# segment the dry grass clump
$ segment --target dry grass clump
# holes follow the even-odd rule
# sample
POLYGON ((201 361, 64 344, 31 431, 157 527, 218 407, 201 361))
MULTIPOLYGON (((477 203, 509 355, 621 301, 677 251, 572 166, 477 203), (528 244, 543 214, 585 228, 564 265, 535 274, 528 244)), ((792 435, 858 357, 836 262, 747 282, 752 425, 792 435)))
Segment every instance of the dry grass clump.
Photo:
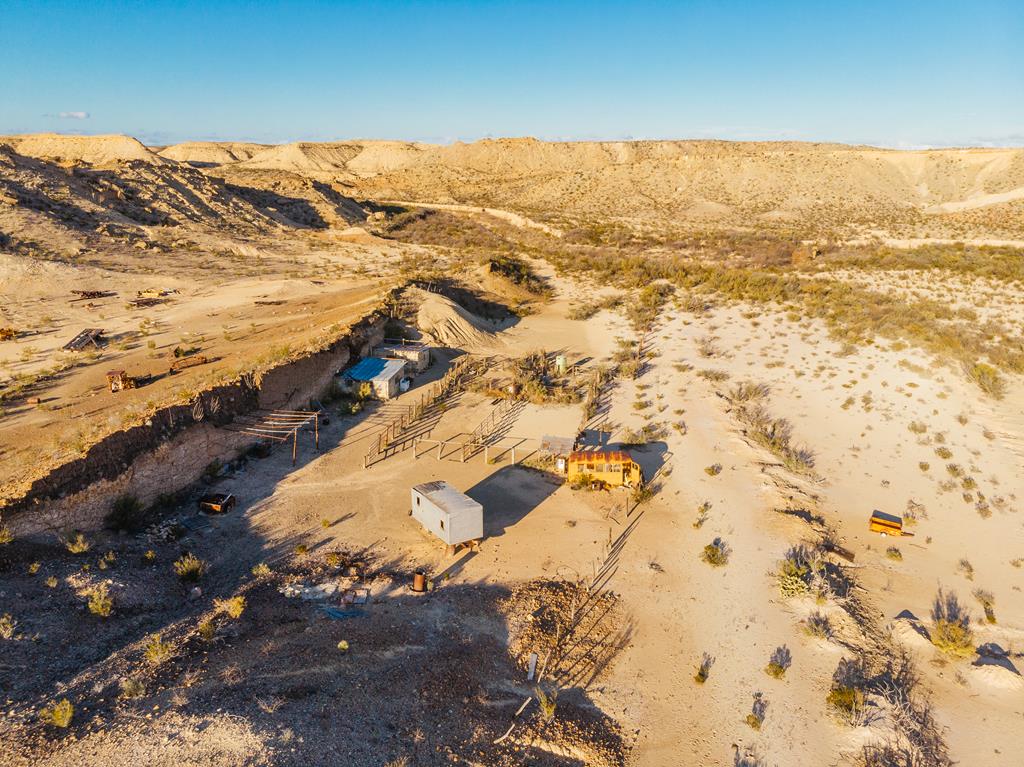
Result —
POLYGON ((863 723, 866 700, 864 689, 866 684, 866 674, 863 664, 860 660, 852 660, 844 658, 840 660, 834 673, 831 688, 826 698, 827 706, 842 719, 849 724, 857 725, 863 723))
POLYGON ((252 567, 251 572, 254 577, 261 578, 270 576, 272 572, 270 567, 265 563, 258 563, 252 567))
POLYGON ((975 590, 971 593, 982 606, 988 623, 993 624, 997 623, 996 617, 994 611, 994 595, 989 591, 980 588, 975 590))
POLYGON ((970 627, 970 615, 954 593, 940 590, 935 599, 931 613, 933 624, 931 635, 931 642, 944 653, 959 657, 969 657, 974 651, 972 631, 970 627))
POLYGON ((767 449, 779 458, 786 468, 797 473, 809 473, 813 469, 815 461, 813 453, 809 449, 792 445, 792 426, 786 419, 772 417, 765 408, 759 405, 741 404, 736 410, 736 418, 747 427, 747 435, 756 443, 767 449))
POLYGON ((731 554, 731 550, 727 543, 718 536, 713 541, 705 546, 702 551, 701 558, 704 562, 714 567, 721 567, 727 565, 731 554))
POLYGON ((128 699, 141 698, 145 693, 145 686, 143 682, 136 678, 129 678, 122 681, 121 686, 121 697, 128 699))
POLYGON ((0 545, 5 545, 14 541, 14 537, 9 528, 5 525, 0 525, 0 545))
POLYGON ((174 562, 172 566, 175 572, 182 581, 187 582, 198 582, 206 572, 207 568, 206 562, 189 552, 184 555, 174 562))
POLYGON ((623 302, 622 296, 610 296, 602 299, 580 304, 570 307, 567 315, 568 319, 579 321, 590 319, 602 310, 610 310, 618 308, 623 302))
POLYGON ((1005 382, 997 369, 989 364, 979 362, 972 365, 964 364, 963 368, 966 376, 988 395, 999 400, 1005 396, 1006 388, 1005 382))
POLYGON ((719 475, 722 471, 722 464, 716 463, 711 465, 704 468, 704 472, 709 476, 713 477, 719 475))
POLYGON ((238 595, 227 599, 214 599, 214 606, 216 611, 227 615, 233 619, 238 619, 244 612, 246 605, 246 597, 238 595))
POLYGON ((46 723, 62 729, 68 728, 72 720, 74 712, 74 707, 66 697, 48 707, 43 708, 40 712, 40 719, 46 723))
POLYGON ((73 554, 79 554, 86 553, 91 548, 91 544, 82 533, 77 533, 75 537, 70 539, 65 540, 64 544, 66 549, 73 554))
POLYGON ((827 639, 831 638, 833 631, 830 620, 827 615, 819 611, 813 611, 804 622, 804 630, 809 635, 821 639, 827 639))
POLYGON ((169 642, 164 642, 161 637, 161 634, 158 633, 151 636, 144 646, 144 656, 147 662, 151 665, 156 666, 160 665, 170 659, 173 655, 174 650, 173 645, 169 642))
POLYGON ((14 638, 17 625, 17 621, 8 613, 0 615, 0 638, 7 640, 13 639, 14 638))

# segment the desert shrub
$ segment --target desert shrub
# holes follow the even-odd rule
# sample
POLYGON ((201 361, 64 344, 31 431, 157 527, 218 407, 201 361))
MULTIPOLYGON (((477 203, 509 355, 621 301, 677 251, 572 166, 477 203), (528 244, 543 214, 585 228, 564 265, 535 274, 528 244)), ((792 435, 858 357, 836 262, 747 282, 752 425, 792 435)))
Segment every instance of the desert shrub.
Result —
POLYGON ((214 605, 217 612, 226 614, 233 619, 238 619, 244 611, 246 606, 246 597, 238 595, 224 600, 218 599, 214 599, 214 605))
POLYGON ((982 606, 988 623, 993 624, 997 623, 996 617, 994 611, 994 595, 989 591, 980 588, 973 591, 972 593, 975 598, 982 606))
POLYGON ((936 448, 935 453, 940 459, 947 460, 952 456, 952 452, 948 448, 944 447, 936 448))
POLYGON ((350 645, 348 641, 343 639, 337 643, 337 649, 342 653, 348 653, 349 649, 350 649, 350 645))
POLYGON ((40 712, 40 718, 45 722, 59 728, 64 729, 68 727, 72 720, 74 712, 74 707, 66 697, 48 707, 43 708, 40 712))
POLYGON ((293 550, 295 555, 299 557, 303 557, 307 555, 309 550, 307 544, 297 544, 293 550))
POLYGON ((79 554, 86 553, 91 547, 91 545, 82 533, 77 533, 75 537, 64 541, 65 548, 72 554, 79 554))
POLYGON ((145 686, 143 682, 136 678, 127 678, 121 682, 121 697, 129 699, 142 697, 145 693, 145 686))
POLYGON ((163 642, 161 634, 156 633, 148 639, 144 647, 144 657, 149 664, 156 666, 165 662, 172 657, 174 650, 173 645, 169 642, 163 642))
POLYGON ((272 572, 270 567, 265 563, 258 563, 252 567, 251 572, 253 576, 258 578, 270 576, 272 572))
POLYGON ((918 421, 912 421, 908 426, 908 430, 912 433, 920 435, 926 433, 928 428, 926 424, 918 421))
POLYGON ((972 631, 970 625, 970 615, 954 593, 940 590, 934 600, 931 615, 933 623, 931 634, 931 642, 943 652, 953 656, 966 657, 974 652, 972 631))
POLYGON ((800 544, 790 548, 783 559, 779 562, 776 574, 780 591, 784 597, 792 597, 805 595, 811 593, 812 587, 820 574, 823 564, 820 554, 814 549, 804 544, 800 544))
POLYGON ((109 593, 109 588, 106 583, 102 583, 90 590, 87 603, 89 612, 100 617, 108 617, 112 614, 113 608, 113 600, 109 593))
POLYGON ((863 691, 852 686, 838 685, 831 688, 826 699, 827 706, 849 721, 855 721, 863 710, 865 703, 865 695, 863 691))
POLYGON ((145 519, 143 513, 143 506, 137 497, 127 494, 120 496, 113 501, 110 510, 105 518, 105 526, 109 529, 130 532, 139 532, 145 528, 145 519))
POLYGON ((0 525, 0 545, 5 545, 10 543, 15 539, 9 528, 5 525, 0 525))
POLYGON ((898 547, 893 546, 886 548, 886 554, 887 558, 897 561, 900 561, 904 558, 901 551, 898 547))
POLYGON ((705 652, 702 656, 702 660, 698 666, 697 671, 694 677, 694 681, 698 684, 704 684, 707 680, 710 674, 710 670, 714 663, 714 658, 705 652))
POLYGON ((206 572, 207 568, 206 562, 191 553, 186 553, 172 564, 174 571, 183 582, 198 582, 206 572))
POLYGON ((554 717, 557 706, 557 690, 547 691, 542 686, 536 686, 535 692, 543 719, 548 722, 554 717))
POLYGON ((997 368, 981 362, 970 365, 964 365, 965 376, 988 395, 996 399, 1000 399, 1005 395, 1006 385, 997 368))
POLYGON ((655 494, 655 490, 649 483, 645 483, 634 488, 631 495, 633 503, 638 505, 646 503, 652 499, 655 494))
POLYGON ((784 677, 786 672, 791 665, 792 661, 791 651, 785 645, 775 648, 772 654, 768 664, 765 669, 766 673, 775 678, 780 679, 784 677))
POLYGON ((701 558, 704 562, 714 567, 719 567, 724 566, 728 563, 731 552, 731 550, 726 542, 720 538, 716 537, 713 541, 705 546, 702 551, 701 558))
POLYGON ((761 692, 753 694, 753 701, 751 713, 747 715, 745 720, 748 725, 756 731, 760 730, 766 714, 767 702, 761 692))
POLYGON ((214 639, 216 632, 216 627, 212 619, 207 619, 200 622, 197 626, 197 632, 200 638, 204 641, 209 642, 214 639))
POLYGON ((13 639, 15 635, 15 631, 17 626, 17 621, 8 613, 0 615, 0 638, 7 640, 13 639))
POLYGON ((716 476, 720 474, 722 470, 721 464, 716 463, 709 466, 705 467, 704 472, 709 476, 716 476))

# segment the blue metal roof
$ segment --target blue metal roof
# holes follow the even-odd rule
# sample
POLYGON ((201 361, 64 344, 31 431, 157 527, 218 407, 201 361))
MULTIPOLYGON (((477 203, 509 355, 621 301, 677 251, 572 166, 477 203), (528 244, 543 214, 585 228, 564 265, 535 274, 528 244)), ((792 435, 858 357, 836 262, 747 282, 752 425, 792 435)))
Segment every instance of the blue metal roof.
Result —
MULTIPOLYGON (((344 373, 345 377, 357 381, 370 381, 376 378, 390 368, 390 372, 393 376, 396 366, 396 360, 392 360, 383 358, 369 357, 363 359, 344 373)), ((404 367, 404 362, 398 361, 400 366, 404 367)))

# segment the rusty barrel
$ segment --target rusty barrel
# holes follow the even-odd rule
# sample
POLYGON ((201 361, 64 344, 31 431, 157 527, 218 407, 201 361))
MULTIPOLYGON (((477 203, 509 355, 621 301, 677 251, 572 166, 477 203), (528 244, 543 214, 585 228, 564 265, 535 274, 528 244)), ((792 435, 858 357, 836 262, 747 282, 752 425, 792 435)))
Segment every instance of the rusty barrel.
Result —
POLYGON ((415 592, 426 592, 426 574, 422 571, 415 571, 413 578, 412 590, 415 592))

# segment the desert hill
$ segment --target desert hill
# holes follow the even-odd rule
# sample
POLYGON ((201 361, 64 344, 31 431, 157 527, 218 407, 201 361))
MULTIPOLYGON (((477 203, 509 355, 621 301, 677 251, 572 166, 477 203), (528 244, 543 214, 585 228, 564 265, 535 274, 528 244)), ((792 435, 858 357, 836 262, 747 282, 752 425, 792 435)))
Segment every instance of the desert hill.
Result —
MULTIPOLYGON (((356 194, 372 198, 481 205, 525 210, 544 217, 557 209, 562 217, 616 219, 693 228, 728 226, 785 228, 819 235, 856 236, 883 233, 906 236, 967 238, 1020 236, 1024 190, 1024 149, 955 149, 904 151, 831 144, 704 141, 546 142, 530 139, 497 139, 443 146, 398 142, 360 141, 321 144, 304 142, 271 147, 247 159, 217 167, 222 174, 289 172, 321 180, 347 182, 356 194)), ((177 147, 168 147, 163 156, 179 156, 177 147)))
POLYGON ((187 142, 162 149, 157 153, 161 156, 175 161, 189 163, 198 167, 219 165, 244 161, 267 149, 269 145, 243 142, 187 142))

